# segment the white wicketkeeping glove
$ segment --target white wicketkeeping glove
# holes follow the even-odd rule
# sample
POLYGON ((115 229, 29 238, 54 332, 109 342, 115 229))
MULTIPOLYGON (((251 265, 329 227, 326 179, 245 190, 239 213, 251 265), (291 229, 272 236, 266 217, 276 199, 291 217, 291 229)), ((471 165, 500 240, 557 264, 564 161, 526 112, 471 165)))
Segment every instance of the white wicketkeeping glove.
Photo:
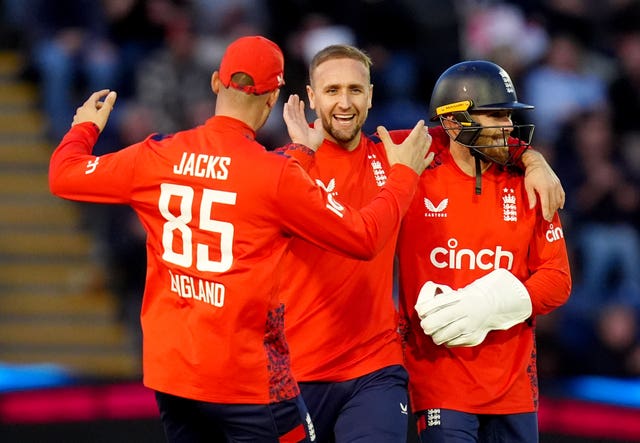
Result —
POLYGON ((450 293, 454 290, 450 287, 443 284, 438 284, 428 280, 422 287, 420 291, 416 302, 415 309, 422 320, 424 314, 432 307, 432 301, 435 296, 446 293, 450 293))
POLYGON ((415 308, 421 319, 421 326, 426 334, 430 336, 437 345, 444 344, 449 347, 466 346, 476 346, 482 342, 490 330, 506 330, 530 317, 532 312, 531 299, 524 285, 515 276, 505 269, 497 269, 473 282, 465 287, 455 291, 449 289, 436 296, 435 289, 430 286, 423 293, 422 289, 415 308))

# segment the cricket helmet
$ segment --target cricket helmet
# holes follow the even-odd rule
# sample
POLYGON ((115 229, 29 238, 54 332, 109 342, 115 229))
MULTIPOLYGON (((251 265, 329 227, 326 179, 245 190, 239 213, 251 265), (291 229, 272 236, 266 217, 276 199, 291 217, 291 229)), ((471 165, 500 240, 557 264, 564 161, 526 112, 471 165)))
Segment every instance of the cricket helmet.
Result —
POLYGON ((458 63, 445 70, 437 80, 431 96, 429 112, 431 121, 450 119, 457 123, 455 128, 443 126, 454 140, 470 149, 476 160, 483 159, 498 163, 502 166, 512 166, 530 144, 534 128, 533 124, 511 124, 507 126, 483 126, 473 119, 473 114, 478 112, 530 110, 535 107, 518 101, 514 85, 508 73, 497 64, 482 60, 472 60, 458 63), (478 141, 483 129, 502 130, 503 145, 483 145, 478 141), (509 147, 509 157, 505 160, 498 160, 484 152, 487 148, 509 147))
POLYGON ((439 77, 433 90, 430 105, 430 115, 431 121, 436 121, 441 115, 454 112, 465 107, 465 111, 534 109, 534 106, 518 102, 516 91, 509 75, 503 68, 493 62, 478 60, 480 61, 464 61, 450 67, 439 77), (471 102, 463 105, 459 102, 471 102))
MULTIPOLYGON (((483 127, 475 121, 472 116, 473 112, 508 110, 512 111, 533 109, 535 107, 518 101, 514 85, 508 73, 500 66, 492 62, 481 60, 459 62, 444 71, 437 81, 432 94, 429 111, 431 121, 435 121, 445 116, 451 115, 460 125, 460 132, 454 140, 470 148, 483 148, 496 146, 481 146, 474 144, 483 127)), ((516 137, 519 146, 528 146, 531 141, 534 125, 512 125, 508 127, 512 132, 512 136, 505 138, 505 146, 511 146, 516 140, 506 140, 516 137)))

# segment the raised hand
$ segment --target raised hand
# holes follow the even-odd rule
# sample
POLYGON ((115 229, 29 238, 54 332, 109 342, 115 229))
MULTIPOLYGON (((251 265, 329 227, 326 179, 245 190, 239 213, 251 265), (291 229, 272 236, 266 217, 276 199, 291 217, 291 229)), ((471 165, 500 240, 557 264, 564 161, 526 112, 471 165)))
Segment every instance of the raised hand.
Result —
POLYGON ((424 120, 420 120, 415 126, 405 140, 399 144, 394 144, 386 128, 382 126, 378 126, 377 130, 378 134, 384 145, 390 165, 392 166, 397 163, 403 164, 413 169, 417 174, 421 174, 434 158, 435 153, 428 153, 432 140, 425 125, 424 120))
POLYGON ((292 142, 302 144, 315 151, 316 151, 324 139, 324 134, 320 119, 317 119, 311 127, 307 121, 304 110, 304 102, 300 100, 298 95, 292 94, 284 105, 283 110, 283 117, 286 124, 289 136, 292 142))
POLYGON ((98 128, 101 133, 104 128, 108 120, 110 114, 113 109, 117 96, 117 92, 106 89, 105 89, 92 93, 86 101, 77 109, 73 119, 72 126, 86 122, 93 122, 98 128))

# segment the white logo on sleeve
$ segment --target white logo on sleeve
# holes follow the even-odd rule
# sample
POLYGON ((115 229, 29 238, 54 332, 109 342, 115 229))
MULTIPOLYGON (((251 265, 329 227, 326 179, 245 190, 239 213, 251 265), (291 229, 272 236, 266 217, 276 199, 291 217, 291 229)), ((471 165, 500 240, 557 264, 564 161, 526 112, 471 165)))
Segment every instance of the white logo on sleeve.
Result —
POLYGON ((87 162, 87 166, 85 172, 86 175, 93 173, 96 169, 99 163, 100 158, 98 157, 96 157, 94 161, 90 160, 87 162))
POLYGON ((408 415, 408 404, 403 404, 401 401, 400 404, 400 408, 401 414, 406 415, 408 415))
POLYGON ((557 241, 564 238, 564 236, 562 228, 558 226, 559 227, 554 227, 554 226, 551 222, 545 234, 545 236, 546 240, 550 243, 557 241))
POLYGON ((335 178, 332 178, 326 186, 320 179, 316 179, 316 184, 326 191, 327 195, 327 202, 326 207, 337 215, 342 218, 344 214, 345 207, 337 201, 334 197, 339 193, 335 189, 336 185, 335 178))

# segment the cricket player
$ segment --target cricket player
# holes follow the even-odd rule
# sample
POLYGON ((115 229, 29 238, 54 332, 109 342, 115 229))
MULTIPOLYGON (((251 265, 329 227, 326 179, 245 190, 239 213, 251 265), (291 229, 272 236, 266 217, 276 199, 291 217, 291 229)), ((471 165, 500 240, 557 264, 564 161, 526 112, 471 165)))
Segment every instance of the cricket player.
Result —
POLYGON ((533 443, 538 441, 537 415, 538 397, 535 338, 536 316, 548 313, 567 302, 571 288, 571 278, 562 224, 557 212, 549 222, 543 217, 541 207, 528 207, 523 174, 514 164, 515 157, 530 143, 533 126, 513 124, 512 112, 533 107, 519 102, 508 72, 489 61, 465 61, 451 67, 440 76, 433 91, 430 107, 431 119, 439 122, 447 137, 434 137, 434 144, 442 143, 449 149, 438 149, 431 167, 422 174, 417 194, 403 221, 398 240, 401 326, 412 407, 417 416, 419 436, 424 443, 467 442, 508 442, 533 443))

